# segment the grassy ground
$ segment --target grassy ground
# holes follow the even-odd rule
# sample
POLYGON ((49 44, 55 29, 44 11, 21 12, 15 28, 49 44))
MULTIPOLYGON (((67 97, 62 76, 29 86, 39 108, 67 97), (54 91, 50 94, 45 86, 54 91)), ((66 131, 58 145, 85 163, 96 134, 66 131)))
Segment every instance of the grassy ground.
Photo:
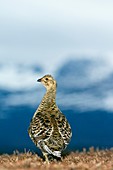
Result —
POLYGON ((44 162, 42 158, 41 158, 36 154, 34 154, 30 152, 22 153, 14 152, 14 154, 10 155, 6 154, 0 155, 0 170, 9 170, 7 169, 14 170, 55 170, 59 170, 57 169, 64 170, 113 170, 113 149, 107 150, 94 150, 93 146, 87 153, 85 149, 81 152, 72 152, 64 157, 63 157, 61 161, 54 161, 49 164, 49 165, 44 162))

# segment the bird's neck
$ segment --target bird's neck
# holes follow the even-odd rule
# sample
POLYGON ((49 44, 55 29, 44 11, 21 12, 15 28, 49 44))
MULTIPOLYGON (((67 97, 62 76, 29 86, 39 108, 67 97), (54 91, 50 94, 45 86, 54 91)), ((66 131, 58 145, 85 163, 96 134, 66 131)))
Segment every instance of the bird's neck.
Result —
POLYGON ((48 88, 45 94, 39 107, 39 108, 43 108, 44 109, 45 108, 46 109, 51 107, 55 105, 56 105, 56 89, 52 88, 49 89, 48 88))

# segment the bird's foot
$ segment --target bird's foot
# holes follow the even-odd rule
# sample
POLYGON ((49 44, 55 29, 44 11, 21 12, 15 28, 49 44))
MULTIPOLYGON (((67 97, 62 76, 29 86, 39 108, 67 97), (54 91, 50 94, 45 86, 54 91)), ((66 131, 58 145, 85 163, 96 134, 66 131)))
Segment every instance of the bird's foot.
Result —
POLYGON ((45 159, 44 164, 50 164, 48 157, 48 154, 47 153, 43 153, 43 155, 45 159))

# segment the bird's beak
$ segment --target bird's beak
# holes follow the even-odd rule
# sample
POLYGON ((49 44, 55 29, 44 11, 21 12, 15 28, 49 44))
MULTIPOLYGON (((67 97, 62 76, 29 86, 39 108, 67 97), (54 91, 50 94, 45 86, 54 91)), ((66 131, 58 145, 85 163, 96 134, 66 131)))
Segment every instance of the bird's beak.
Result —
POLYGON ((41 78, 37 80, 37 82, 41 82, 41 78))

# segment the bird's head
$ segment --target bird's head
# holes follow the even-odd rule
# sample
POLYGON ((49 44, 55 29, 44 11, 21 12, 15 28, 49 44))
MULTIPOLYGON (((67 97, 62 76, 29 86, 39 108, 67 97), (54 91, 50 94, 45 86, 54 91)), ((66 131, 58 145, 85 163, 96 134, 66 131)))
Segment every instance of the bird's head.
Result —
POLYGON ((50 75, 46 75, 41 78, 37 80, 37 81, 42 83, 46 88, 48 90, 52 88, 56 88, 57 84, 54 78, 50 75))

